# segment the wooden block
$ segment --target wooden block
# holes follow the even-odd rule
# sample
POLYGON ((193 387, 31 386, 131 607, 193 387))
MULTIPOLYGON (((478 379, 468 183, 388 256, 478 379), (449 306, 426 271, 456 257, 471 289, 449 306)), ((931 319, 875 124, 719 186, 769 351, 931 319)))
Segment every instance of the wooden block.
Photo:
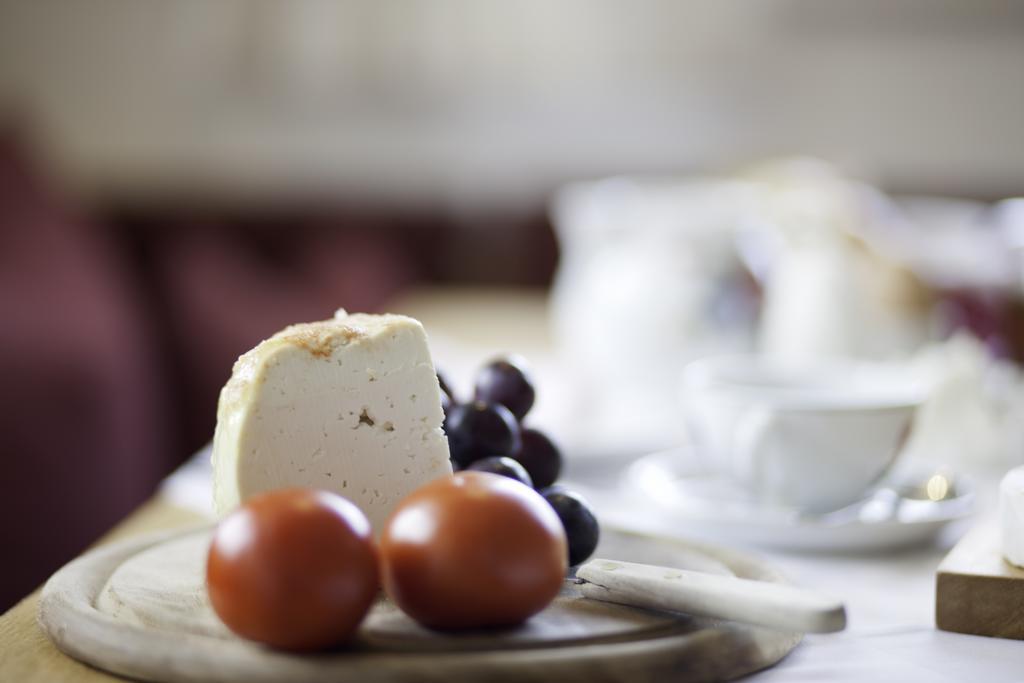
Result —
POLYGON ((939 629, 961 633, 1013 639, 1024 639, 1024 569, 1017 568, 1004 560, 1001 553, 1001 543, 999 525, 993 521, 973 528, 948 554, 937 570, 936 593, 936 624, 939 629))

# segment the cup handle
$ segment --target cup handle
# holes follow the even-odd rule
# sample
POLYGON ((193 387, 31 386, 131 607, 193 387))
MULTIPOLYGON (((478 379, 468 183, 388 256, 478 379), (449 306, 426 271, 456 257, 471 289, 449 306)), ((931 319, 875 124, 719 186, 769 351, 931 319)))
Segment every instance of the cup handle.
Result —
POLYGON ((738 474, 741 480, 749 484, 755 484, 763 478, 765 464, 762 451, 760 447, 765 437, 776 421, 776 412, 767 406, 757 405, 746 409, 737 420, 732 439, 732 463, 733 471, 738 474))

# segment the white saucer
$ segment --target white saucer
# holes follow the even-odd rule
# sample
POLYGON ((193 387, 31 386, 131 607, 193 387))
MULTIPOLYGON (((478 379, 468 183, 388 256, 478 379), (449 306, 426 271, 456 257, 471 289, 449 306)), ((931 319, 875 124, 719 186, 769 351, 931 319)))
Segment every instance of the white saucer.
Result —
POLYGON ((805 551, 860 551, 886 549, 924 543, 932 539, 951 522, 970 516, 973 509, 973 491, 968 481, 957 477, 955 496, 936 502, 900 498, 893 490, 910 481, 923 481, 936 468, 925 463, 905 462, 881 484, 877 498, 867 494, 863 503, 826 515, 806 515, 796 510, 763 503, 726 478, 702 470, 688 450, 679 449, 651 454, 636 461, 616 489, 588 490, 605 521, 616 526, 685 537, 705 537, 758 546, 805 551))

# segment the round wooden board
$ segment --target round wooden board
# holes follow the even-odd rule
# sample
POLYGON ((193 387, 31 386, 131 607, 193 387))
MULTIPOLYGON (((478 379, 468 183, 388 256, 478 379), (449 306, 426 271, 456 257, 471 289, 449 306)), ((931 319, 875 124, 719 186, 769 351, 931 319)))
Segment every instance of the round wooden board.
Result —
MULTIPOLYGON (((40 603, 39 623, 62 651, 99 668, 138 679, 163 683, 207 681, 230 682, 299 681, 343 683, 407 680, 456 682, 472 680, 503 681, 709 681, 735 678, 772 665, 794 648, 801 635, 637 609, 585 599, 568 582, 556 602, 518 629, 442 635, 419 627, 386 600, 379 600, 364 623, 356 641, 343 649, 315 655, 288 655, 236 638, 218 621, 207 601, 203 573, 210 528, 144 537, 92 551, 59 570, 44 587, 40 603)), ((598 556, 721 573, 768 581, 782 581, 774 571, 753 558, 712 547, 610 530, 604 533, 598 556)))

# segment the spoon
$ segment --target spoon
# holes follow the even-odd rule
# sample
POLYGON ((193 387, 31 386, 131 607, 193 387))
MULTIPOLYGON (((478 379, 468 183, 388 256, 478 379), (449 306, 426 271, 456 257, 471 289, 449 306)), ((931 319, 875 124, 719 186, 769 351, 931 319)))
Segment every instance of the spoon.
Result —
POLYGON ((793 586, 722 575, 604 559, 593 559, 577 567, 575 582, 584 596, 591 599, 651 609, 674 611, 693 615, 733 621, 787 631, 810 633, 829 633, 844 630, 846 623, 845 607, 842 602, 793 586))
POLYGON ((886 486, 877 489, 865 498, 833 511, 820 514, 804 513, 802 517, 811 521, 824 524, 840 524, 852 521, 873 524, 896 520, 913 521, 926 518, 932 515, 939 505, 947 505, 954 499, 961 497, 954 477, 946 472, 938 471, 927 477, 911 483, 886 486))

